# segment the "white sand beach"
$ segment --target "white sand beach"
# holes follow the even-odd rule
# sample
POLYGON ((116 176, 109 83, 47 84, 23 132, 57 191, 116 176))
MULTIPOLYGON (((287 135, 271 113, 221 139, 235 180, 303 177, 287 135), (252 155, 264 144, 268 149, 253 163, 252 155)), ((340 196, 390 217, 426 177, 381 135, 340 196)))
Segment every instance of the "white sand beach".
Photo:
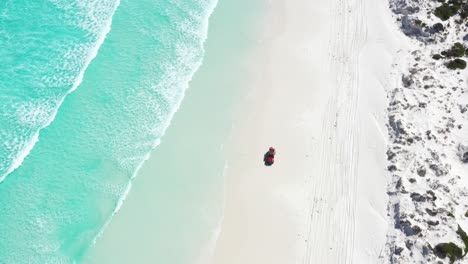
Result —
POLYGON ((386 214, 387 198, 384 174, 386 137, 385 118, 385 88, 397 82, 391 74, 391 64, 399 48, 397 28, 393 23, 385 1, 357 0, 345 1, 267 1, 268 10, 256 47, 248 59, 249 75, 248 93, 238 107, 228 148, 228 167, 226 173, 226 207, 212 264, 295 263, 379 263, 383 260, 388 222, 386 214), (271 145, 277 148, 276 163, 270 167, 262 166, 262 157, 271 145))
POLYGON ((207 56, 161 144, 142 168, 124 205, 91 252, 89 263, 210 263, 214 264, 307 263, 380 263, 383 257, 388 225, 386 183, 384 173, 386 144, 385 89, 395 84, 397 76, 391 74, 391 65, 400 46, 400 34, 393 22, 386 1, 364 0, 341 1, 271 0, 229 2, 221 0, 211 20, 207 44, 207 56), (278 149, 275 163, 272 167, 263 166, 262 157, 271 145, 278 149), (195 158, 182 164, 178 163, 181 152, 195 158), (194 126, 193 115, 206 117, 201 122, 194 126), (246 13, 253 5, 263 11, 246 13), (176 192, 182 189, 185 197, 176 196, 176 192), (246 17, 238 22, 240 12, 246 17), (242 39, 241 44, 234 43, 234 39, 242 39), (213 106, 223 110, 213 111, 213 106))

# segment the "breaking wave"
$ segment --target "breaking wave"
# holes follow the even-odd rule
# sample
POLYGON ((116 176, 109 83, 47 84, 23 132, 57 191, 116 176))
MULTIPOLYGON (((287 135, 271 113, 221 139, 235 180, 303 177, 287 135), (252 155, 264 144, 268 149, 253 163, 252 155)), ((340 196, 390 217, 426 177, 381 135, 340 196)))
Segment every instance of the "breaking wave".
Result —
MULTIPOLYGON (((64 33, 69 26, 77 31, 42 43, 55 43, 60 53, 45 47, 46 55, 37 56, 37 65, 29 58, 10 71, 21 80, 18 84, 6 74, 0 77, 1 84, 0 99, 8 98, 7 105, 1 107, 1 139, 6 151, 0 157, 2 175, 11 174, 0 185, 0 231, 2 235, 0 242, 0 258, 6 263, 74 263, 81 260, 89 247, 96 239, 119 208, 130 188, 131 181, 151 151, 159 142, 181 102, 190 80, 201 64, 204 55, 203 44, 207 36, 208 19, 216 5, 217 0, 150 0, 114 2, 97 1, 80 1, 65 9, 64 1, 50 1, 35 12, 39 15, 60 9, 64 14, 53 16, 62 19, 55 22, 56 31, 64 33), (81 11, 88 10, 92 15, 80 23, 64 22, 79 17, 81 11), (102 44, 103 36, 93 32, 108 32, 112 17, 112 29, 102 44), (91 40, 87 42, 76 42, 82 38, 91 40), (98 21, 108 21, 99 27, 98 21), (16 162, 26 157, 20 166, 16 162), (79 85, 79 89, 67 94, 79 85), (106 2, 109 9, 102 8, 106 2)), ((25 50, 24 56, 29 57, 40 51, 34 47, 25 50)), ((28 37, 27 33, 16 38, 22 41, 28 37)), ((18 54, 11 48, 10 58, 18 54)))

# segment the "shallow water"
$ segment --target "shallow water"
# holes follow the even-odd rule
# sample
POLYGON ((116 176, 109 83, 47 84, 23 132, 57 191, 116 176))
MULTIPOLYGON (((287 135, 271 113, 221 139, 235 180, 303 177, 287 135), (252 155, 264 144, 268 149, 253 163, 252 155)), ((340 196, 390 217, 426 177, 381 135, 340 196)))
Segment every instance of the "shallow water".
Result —
POLYGON ((0 176, 5 176, 20 164, 0 185, 0 231, 2 235, 0 242, 0 258, 3 263, 70 263, 80 261, 87 249, 113 214, 126 192, 130 180, 163 134, 182 99, 189 80, 201 63, 203 56, 203 42, 206 37, 207 19, 216 4, 214 0, 143 0, 138 2, 122 1, 114 15, 118 2, 104 1, 41 1, 5 2, 0 4, 2 12, 0 23, 2 34, 2 45, 8 47, 1 59, 10 71, 0 73, 0 142, 3 146, 0 153, 0 176), (30 147, 39 131, 39 140, 21 164, 21 159, 30 147), (112 17, 112 27, 103 44, 99 44, 112 17), (81 83, 79 75, 86 69, 81 83), (16 48, 22 43, 25 49, 16 48), (94 53, 96 57, 89 65, 94 53), (74 92, 66 96, 75 87, 74 92))
POLYGON ((118 0, 109 0, 103 1, 89 0, 81 1, 75 0, 35 1, 21 0, 19 1, 1 1, 0 7, 0 61, 3 69, 0 73, 0 181, 23 162, 22 161, 37 140, 37 132, 52 121, 58 107, 65 96, 79 84, 81 75, 95 54, 109 28, 112 16, 118 4, 118 0))
POLYGON ((233 115, 237 113, 238 103, 247 94, 249 81, 246 77, 249 69, 246 64, 252 54, 254 45, 258 39, 258 29, 265 13, 262 0, 220 0, 210 18, 208 38, 205 44, 206 53, 203 59, 203 64, 193 77, 182 104, 171 123, 159 146, 152 152, 151 157, 142 167, 137 176, 132 182, 132 188, 120 211, 116 215, 96 244, 88 253, 84 263, 96 264, 101 263, 165 263, 178 264, 207 263, 216 245, 220 222, 223 216, 224 169, 226 165, 225 148, 233 122, 233 115))

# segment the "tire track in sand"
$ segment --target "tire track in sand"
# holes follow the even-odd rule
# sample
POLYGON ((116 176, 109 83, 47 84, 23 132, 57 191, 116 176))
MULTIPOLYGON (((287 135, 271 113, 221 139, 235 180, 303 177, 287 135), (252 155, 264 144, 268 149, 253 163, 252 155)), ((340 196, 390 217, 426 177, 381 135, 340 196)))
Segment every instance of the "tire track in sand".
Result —
POLYGON ((306 236, 307 244, 303 263, 352 263, 354 248, 356 196, 359 155, 359 129, 357 117, 357 111, 359 95, 359 60, 360 52, 365 42, 367 34, 365 12, 362 0, 345 1, 341 0, 330 1, 330 15, 333 19, 328 49, 329 55, 329 70, 335 74, 326 111, 323 116, 320 146, 320 164, 312 176, 310 189, 311 193, 309 211, 310 220, 306 236))

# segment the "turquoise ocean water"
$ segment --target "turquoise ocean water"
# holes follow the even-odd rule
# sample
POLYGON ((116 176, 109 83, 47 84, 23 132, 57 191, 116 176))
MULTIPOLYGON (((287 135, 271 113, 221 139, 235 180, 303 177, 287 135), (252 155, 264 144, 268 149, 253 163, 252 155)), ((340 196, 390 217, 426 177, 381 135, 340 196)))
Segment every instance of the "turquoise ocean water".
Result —
POLYGON ((130 181, 149 153, 158 143, 180 103, 191 78, 203 60, 203 43, 206 38, 208 18, 216 4, 216 0, 141 0, 137 1, 97 0, 10 0, 0 2, 0 61, 3 69, 0 73, 0 176, 3 180, 0 184, 0 263, 79 263, 86 251, 118 208, 128 189, 130 181))

